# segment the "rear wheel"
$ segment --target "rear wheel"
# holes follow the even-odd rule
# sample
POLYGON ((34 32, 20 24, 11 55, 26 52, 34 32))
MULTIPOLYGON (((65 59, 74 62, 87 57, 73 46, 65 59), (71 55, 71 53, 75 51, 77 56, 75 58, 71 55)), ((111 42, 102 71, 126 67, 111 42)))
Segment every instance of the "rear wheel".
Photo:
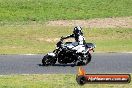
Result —
POLYGON ((91 54, 89 52, 88 55, 84 57, 81 57, 79 54, 78 59, 76 62, 76 64, 77 66, 86 65, 91 61, 91 54))
POLYGON ((88 56, 85 57, 83 61, 85 66, 86 65, 91 61, 91 55, 92 54, 88 53, 88 56))
POLYGON ((55 57, 47 55, 45 56, 44 56, 42 60, 42 64, 45 66, 53 65, 57 62, 56 61, 55 57))

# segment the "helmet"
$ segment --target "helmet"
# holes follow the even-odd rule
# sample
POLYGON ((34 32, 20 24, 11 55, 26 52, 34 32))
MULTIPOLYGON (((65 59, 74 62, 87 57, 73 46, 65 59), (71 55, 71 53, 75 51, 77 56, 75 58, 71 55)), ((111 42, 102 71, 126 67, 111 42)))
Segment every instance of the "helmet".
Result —
POLYGON ((73 32, 76 36, 78 34, 79 35, 84 34, 82 32, 82 28, 80 26, 76 26, 76 28, 75 26, 73 32))

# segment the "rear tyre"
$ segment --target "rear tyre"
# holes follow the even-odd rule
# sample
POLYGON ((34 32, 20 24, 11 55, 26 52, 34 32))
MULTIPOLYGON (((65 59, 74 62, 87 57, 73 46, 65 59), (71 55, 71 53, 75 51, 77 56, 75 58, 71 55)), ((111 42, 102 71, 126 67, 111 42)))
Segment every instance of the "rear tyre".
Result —
POLYGON ((77 62, 76 65, 78 66, 82 66, 84 64, 81 60, 80 62, 77 62))
POLYGON ((84 58, 85 62, 83 60, 84 64, 85 65, 86 65, 90 62, 92 57, 90 53, 88 53, 88 55, 85 59, 84 58))
POLYGON ((55 57, 47 55, 45 56, 44 56, 42 60, 42 64, 45 66, 50 66, 55 64, 56 62, 56 61, 55 57))
POLYGON ((80 57, 82 56, 77 57, 80 59, 78 60, 77 59, 76 65, 78 66, 87 65, 91 60, 91 54, 89 52, 88 55, 86 57, 80 57), (79 61, 81 58, 83 59, 80 61, 79 61))

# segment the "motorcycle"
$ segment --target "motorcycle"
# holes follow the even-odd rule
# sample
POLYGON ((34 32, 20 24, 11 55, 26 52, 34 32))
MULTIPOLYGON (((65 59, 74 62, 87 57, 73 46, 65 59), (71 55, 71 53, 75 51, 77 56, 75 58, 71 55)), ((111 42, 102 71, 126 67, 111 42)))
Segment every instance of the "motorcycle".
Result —
POLYGON ((65 42, 64 44, 62 37, 60 40, 56 45, 56 49, 52 52, 51 52, 44 56, 42 60, 42 64, 45 66, 49 66, 49 65, 51 66, 58 62, 60 64, 65 64, 72 63, 77 66, 86 65, 90 62, 92 57, 90 51, 93 51, 94 52, 95 45, 92 43, 86 43, 83 45, 78 45, 78 42, 65 42))

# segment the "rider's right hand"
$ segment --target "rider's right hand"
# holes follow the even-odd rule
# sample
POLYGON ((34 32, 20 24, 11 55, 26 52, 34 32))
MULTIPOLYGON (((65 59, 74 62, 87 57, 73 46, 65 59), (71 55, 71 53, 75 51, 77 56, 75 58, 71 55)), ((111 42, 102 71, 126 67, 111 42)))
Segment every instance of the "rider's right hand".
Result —
POLYGON ((63 35, 60 40, 63 41, 64 39, 63 35))

